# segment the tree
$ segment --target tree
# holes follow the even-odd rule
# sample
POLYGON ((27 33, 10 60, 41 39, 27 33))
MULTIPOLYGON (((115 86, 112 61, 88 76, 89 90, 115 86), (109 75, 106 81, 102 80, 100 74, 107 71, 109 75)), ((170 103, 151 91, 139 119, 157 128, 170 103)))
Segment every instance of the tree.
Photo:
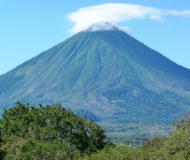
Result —
MULTIPOLYGON (((15 107, 5 110, 0 121, 0 131, 3 144, 1 148, 7 153, 6 157, 9 157, 17 155, 17 157, 25 157, 34 151, 36 155, 41 156, 49 155, 51 152, 51 155, 58 155, 57 151, 59 152, 63 151, 63 155, 67 155, 68 156, 73 154, 65 154, 66 150, 73 153, 85 153, 89 154, 98 150, 103 149, 106 144, 106 139, 104 131, 102 128, 93 122, 85 119, 76 115, 70 110, 65 109, 60 104, 54 105, 40 106, 32 106, 28 104, 23 104, 17 101, 15 107)), ((34 159, 38 159, 36 156, 34 159)))

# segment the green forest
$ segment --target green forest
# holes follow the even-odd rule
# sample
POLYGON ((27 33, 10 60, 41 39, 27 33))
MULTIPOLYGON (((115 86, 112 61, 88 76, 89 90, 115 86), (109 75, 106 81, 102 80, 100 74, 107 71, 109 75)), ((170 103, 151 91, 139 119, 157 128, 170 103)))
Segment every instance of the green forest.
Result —
POLYGON ((56 105, 47 105, 45 106, 41 105, 35 106, 18 102, 12 108, 4 110, 4 111, 0 119, 0 159, 3 160, 186 160, 190 159, 190 117, 185 117, 175 124, 175 129, 168 137, 160 137, 152 139, 136 147, 130 146, 126 144, 114 144, 107 140, 104 129, 92 121, 88 120, 76 115, 70 110, 65 108, 58 104, 56 105))

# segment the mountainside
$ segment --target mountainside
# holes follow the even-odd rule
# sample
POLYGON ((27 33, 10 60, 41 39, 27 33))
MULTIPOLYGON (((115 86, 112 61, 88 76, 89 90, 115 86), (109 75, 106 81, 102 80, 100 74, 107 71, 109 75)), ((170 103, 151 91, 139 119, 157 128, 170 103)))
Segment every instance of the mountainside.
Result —
POLYGON ((190 110, 190 70, 176 64, 160 54, 141 43, 124 32, 115 29, 107 31, 85 31, 77 34, 67 40, 44 52, 38 56, 28 61, 0 77, 0 104, 1 110, 18 101, 27 102, 31 104, 45 104, 60 103, 72 109, 76 112, 96 121, 101 125, 106 128, 108 135, 115 138, 128 137, 133 136, 140 132, 146 136, 158 135, 162 135, 169 131, 168 127, 180 117, 190 110))

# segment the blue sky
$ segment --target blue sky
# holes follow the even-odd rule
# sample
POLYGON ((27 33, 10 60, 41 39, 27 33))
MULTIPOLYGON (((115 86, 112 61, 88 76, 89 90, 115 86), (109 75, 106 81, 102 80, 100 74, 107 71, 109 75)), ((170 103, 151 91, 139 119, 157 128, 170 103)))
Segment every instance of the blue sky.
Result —
MULTIPOLYGON (((140 5, 141 6, 152 7, 164 10, 178 10, 176 11, 190 10, 190 0, 118 0, 107 1, 105 0, 93 0, 93 2, 88 0, 56 0, 52 1, 42 0, 34 0, 30 1, 22 0, 5 0, 7 1, 0 0, 0 74, 2 74, 16 67, 16 66, 46 50, 69 37, 71 35, 70 31, 73 25, 65 16, 71 13, 75 12, 80 8, 108 3, 123 3, 140 5)), ((133 19, 129 21, 121 21, 120 24, 129 27, 132 31, 132 36, 133 36, 150 47, 160 52, 177 63, 186 67, 190 68, 190 16, 172 16, 164 15, 164 21, 158 21, 147 19, 133 19)))

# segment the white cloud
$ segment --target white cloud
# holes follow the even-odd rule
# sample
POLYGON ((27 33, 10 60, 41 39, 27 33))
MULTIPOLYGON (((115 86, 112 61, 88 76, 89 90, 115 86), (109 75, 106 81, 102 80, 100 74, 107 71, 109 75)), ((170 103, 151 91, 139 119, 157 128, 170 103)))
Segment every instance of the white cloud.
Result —
MULTIPOLYGON (((67 15, 67 17, 74 25, 72 29, 71 28, 71 32, 76 33, 80 31, 84 30, 90 26, 91 25, 96 23, 107 22, 117 24, 121 22, 126 22, 135 19, 146 19, 159 21, 163 21, 165 16, 185 16, 190 17, 190 10, 183 10, 179 11, 177 10, 161 9, 157 8, 131 4, 121 3, 107 3, 105 4, 91 6, 78 9, 78 10, 67 15)), ((129 30, 129 28, 125 26, 119 26, 125 30, 129 30)))
POLYGON ((101 22, 94 24, 87 28, 85 29, 88 31, 94 32, 95 31, 101 30, 105 31, 114 30, 120 30, 124 31, 128 33, 132 33, 132 31, 129 27, 125 26, 123 26, 112 24, 108 22, 101 22))
POLYGON ((164 18, 162 16, 158 15, 150 15, 149 17, 150 19, 162 22, 164 21, 164 18))

